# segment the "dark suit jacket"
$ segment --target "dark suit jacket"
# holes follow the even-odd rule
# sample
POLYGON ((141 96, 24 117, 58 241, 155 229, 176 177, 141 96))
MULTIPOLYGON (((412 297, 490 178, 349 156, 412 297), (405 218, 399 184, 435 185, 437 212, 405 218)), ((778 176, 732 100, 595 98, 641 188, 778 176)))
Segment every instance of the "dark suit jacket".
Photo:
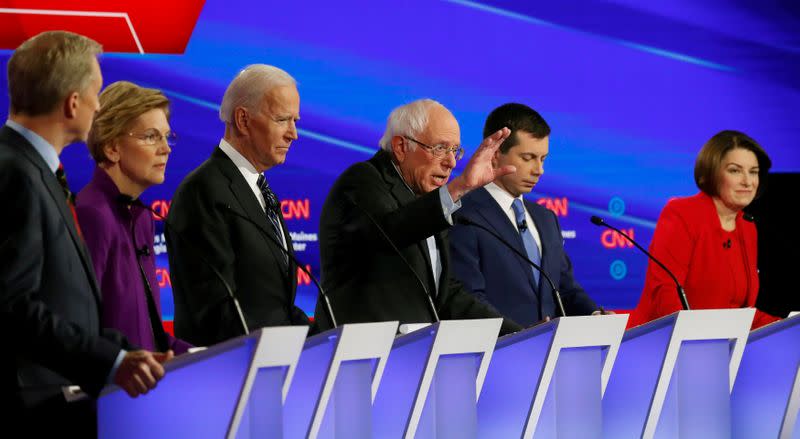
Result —
POLYGON ((0 129, 0 193, 5 213, 0 216, 0 336, 5 354, 0 362, 0 404, 13 410, 25 410, 35 407, 45 399, 56 397, 64 385, 76 384, 89 394, 96 396, 105 384, 120 349, 128 345, 118 333, 102 331, 100 325, 100 296, 89 255, 77 231, 63 191, 54 174, 29 142, 14 130, 5 126, 0 129))
MULTIPOLYGON (((432 322, 433 317, 422 287, 414 274, 387 242, 361 209, 369 213, 380 225, 420 278, 428 292, 435 295, 434 302, 441 319, 460 319, 500 317, 494 310, 477 300, 463 289, 460 283, 449 276, 449 257, 446 230, 450 225, 443 215, 438 190, 417 198, 406 186, 392 165, 388 153, 380 151, 370 160, 353 165, 342 174, 334 184, 323 207, 320 228, 320 242, 323 284, 330 297, 333 309, 339 323, 398 320, 402 323, 432 322), (425 239, 434 235, 441 255, 442 273, 438 290, 436 290, 425 239), (358 204, 359 209, 348 198, 358 204)), ((319 301, 315 315, 321 329, 331 327, 319 301)), ((502 333, 512 332, 522 328, 507 319, 503 325, 502 333)))
MULTIPOLYGON (((222 274, 240 303, 247 325, 251 330, 268 326, 308 324, 308 317, 294 305, 297 266, 290 261, 288 269, 284 268, 283 253, 263 233, 271 233, 272 227, 253 192, 235 165, 221 149, 216 148, 209 159, 186 177, 175 192, 167 220, 176 230, 166 227, 166 236, 175 304, 175 335, 195 345, 210 345, 244 334, 239 318, 225 288, 206 263, 199 256, 200 252, 222 274), (257 223, 258 227, 228 211, 224 206, 230 206, 233 210, 257 223)), ((292 246, 288 231, 281 217, 281 224, 291 253, 292 246)))
MULTIPOLYGON (((487 232, 477 227, 458 224, 450 231, 450 241, 454 275, 481 300, 492 305, 500 312, 525 325, 536 323, 546 316, 557 317, 557 313, 552 289, 541 275, 539 285, 534 285, 532 267, 487 232)), ((560 292, 567 315, 588 315, 597 309, 595 302, 589 297, 573 276, 572 263, 564 250, 560 226, 554 213, 546 208, 526 200, 525 205, 534 222, 542 243, 541 267, 553 281, 560 292)), ((517 230, 498 204, 486 189, 481 188, 462 197, 462 207, 458 213, 492 230, 514 245, 516 249, 525 254, 524 244, 517 230)))

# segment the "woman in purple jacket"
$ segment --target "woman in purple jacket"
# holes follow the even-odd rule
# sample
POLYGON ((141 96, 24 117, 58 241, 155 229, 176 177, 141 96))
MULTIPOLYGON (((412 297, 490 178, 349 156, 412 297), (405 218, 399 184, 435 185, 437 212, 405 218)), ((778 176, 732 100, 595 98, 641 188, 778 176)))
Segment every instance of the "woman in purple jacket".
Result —
POLYGON ((167 160, 176 139, 169 126, 169 100, 158 90, 145 88, 121 80, 110 85, 100 95, 101 110, 96 114, 87 143, 91 154, 97 165, 91 180, 77 196, 76 208, 83 235, 91 254, 94 267, 103 296, 102 322, 104 327, 116 328, 125 334, 131 342, 145 349, 155 351, 173 350, 177 355, 186 352, 191 345, 164 332, 160 309, 160 289, 156 278, 154 248, 154 225, 152 215, 139 200, 139 196, 149 187, 163 182, 167 160))

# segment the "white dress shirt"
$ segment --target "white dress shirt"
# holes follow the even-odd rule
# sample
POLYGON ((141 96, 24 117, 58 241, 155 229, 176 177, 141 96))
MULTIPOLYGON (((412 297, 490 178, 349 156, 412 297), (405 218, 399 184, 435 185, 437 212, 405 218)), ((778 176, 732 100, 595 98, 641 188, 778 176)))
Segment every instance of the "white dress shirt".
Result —
MULTIPOLYGON (((485 188, 502 209, 513 226, 519 231, 516 221, 516 217, 512 207, 512 203, 516 199, 499 186, 492 182, 483 187, 485 188)), ((526 223, 533 236, 537 246, 539 249, 539 254, 543 255, 542 248, 541 239, 535 224, 526 206, 525 211, 525 217, 526 223)), ((521 195, 518 198, 523 201, 523 207, 524 205, 524 200, 521 195)))
MULTIPOLYGON (((246 181, 259 203, 266 216, 266 201, 257 183, 258 178, 261 174, 256 169, 244 156, 225 140, 221 139, 218 147, 229 157, 246 181)), ((288 250, 286 240, 282 228, 280 228, 280 241, 284 249, 288 250)))

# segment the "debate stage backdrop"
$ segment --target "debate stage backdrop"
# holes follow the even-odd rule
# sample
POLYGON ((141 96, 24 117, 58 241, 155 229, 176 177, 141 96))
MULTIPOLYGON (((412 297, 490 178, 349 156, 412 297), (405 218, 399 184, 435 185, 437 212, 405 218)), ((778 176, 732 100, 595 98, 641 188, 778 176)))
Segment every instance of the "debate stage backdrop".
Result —
MULTIPOLYGON (((282 202, 282 211, 294 238, 296 254, 319 276, 318 225, 321 207, 333 181, 347 166, 373 156, 387 116, 393 107, 420 97, 432 97, 451 109, 461 124, 462 142, 470 154, 480 142, 483 122, 490 109, 507 102, 522 102, 538 110, 553 128, 544 177, 530 197, 555 211, 561 221, 566 247, 580 282, 599 304, 612 309, 634 308, 643 284, 646 258, 616 235, 589 224, 590 215, 602 216, 648 246, 660 210, 670 197, 695 194, 692 172, 696 152, 709 137, 721 129, 740 129, 760 141, 772 158, 776 172, 800 172, 800 78, 800 3, 789 1, 726 0, 642 2, 632 0, 535 2, 505 0, 313 1, 213 0, 154 1, 0 0, 0 47, 11 49, 40 26, 76 30, 103 42, 107 51, 100 61, 106 84, 122 79, 161 89, 173 100, 171 125, 180 138, 169 159, 166 182, 145 192, 142 199, 166 215, 172 194, 184 176, 209 156, 224 132, 217 108, 227 84, 244 65, 267 62, 287 70, 298 80, 301 99, 299 138, 292 146, 285 164, 266 173, 282 202)), ((75 192, 88 182, 93 166, 84 144, 67 147, 62 156, 75 192)), ((156 249, 164 319, 171 320, 174 312, 162 223, 157 222, 156 249)), ((296 302, 312 315, 317 289, 302 275, 296 302)), ((7 108, 5 66, 11 50, 2 50, 2 108, 7 108)))

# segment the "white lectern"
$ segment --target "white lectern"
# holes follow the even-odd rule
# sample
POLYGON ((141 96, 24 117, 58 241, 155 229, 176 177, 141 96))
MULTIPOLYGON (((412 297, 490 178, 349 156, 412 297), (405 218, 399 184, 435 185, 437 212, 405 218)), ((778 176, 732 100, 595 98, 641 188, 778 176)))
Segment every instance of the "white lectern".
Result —
POLYGON ((477 437, 477 415, 476 404, 503 319, 492 319, 460 320, 441 321, 396 339, 373 408, 374 423, 373 438, 454 438, 465 439, 477 437))
POLYGON ((282 401, 291 381, 307 333, 308 327, 273 327, 261 329, 250 334, 212 346, 203 351, 180 356, 165 365, 167 374, 154 390, 143 396, 133 399, 117 386, 108 387, 98 400, 98 437, 118 439, 123 438, 162 437, 225 438, 274 437, 273 432, 281 430, 282 401))
POLYGON ((478 402, 478 430, 480 438, 519 437, 528 439, 534 437, 566 439, 571 438, 589 439, 602 437, 602 399, 625 329, 628 315, 594 316, 563 317, 524 331, 503 337, 497 343, 478 402))
POLYGON ((284 407, 284 437, 288 439, 301 438, 324 438, 357 439, 370 437, 372 426, 372 403, 377 391, 398 326, 398 321, 371 323, 347 324, 309 338, 305 344, 284 407))
POLYGON ((751 309, 736 309, 681 311, 626 331, 603 400, 603 424, 604 438, 731 438, 731 411, 730 396, 755 311, 751 309))
POLYGON ((800 410, 800 316, 794 316, 766 326, 751 332, 741 363, 737 379, 734 385, 732 396, 733 438, 748 438, 765 437, 785 439, 800 438, 800 429, 797 424, 798 410, 800 410))

